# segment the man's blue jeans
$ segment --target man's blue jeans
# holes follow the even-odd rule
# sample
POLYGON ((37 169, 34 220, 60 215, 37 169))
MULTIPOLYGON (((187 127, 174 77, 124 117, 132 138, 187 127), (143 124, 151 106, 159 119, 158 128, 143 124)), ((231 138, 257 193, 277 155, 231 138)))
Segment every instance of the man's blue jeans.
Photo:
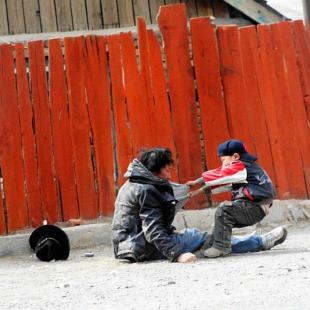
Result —
MULTIPOLYGON (((180 233, 175 234, 176 241, 183 244, 183 253, 189 252, 193 252, 200 248, 204 243, 208 235, 205 231, 205 233, 200 232, 198 229, 193 228, 183 229, 180 233)), ((242 237, 233 236, 231 240, 232 249, 232 253, 239 253, 256 252, 262 250, 262 241, 261 236, 257 235, 248 236, 242 237)))

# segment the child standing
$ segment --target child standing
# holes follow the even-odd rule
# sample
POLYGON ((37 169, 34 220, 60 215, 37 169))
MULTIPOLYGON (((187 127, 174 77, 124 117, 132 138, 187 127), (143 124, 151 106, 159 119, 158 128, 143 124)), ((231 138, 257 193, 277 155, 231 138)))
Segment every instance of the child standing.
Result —
POLYGON ((248 153, 242 141, 232 139, 224 142, 218 146, 217 153, 223 165, 216 169, 207 171, 202 174, 202 177, 194 181, 187 182, 187 185, 192 186, 199 184, 205 184, 200 189, 190 192, 190 197, 193 197, 203 192, 204 188, 210 188, 212 193, 218 193, 229 190, 232 194, 232 201, 225 201, 220 204, 215 213, 215 223, 212 235, 211 247, 203 252, 206 257, 213 258, 226 255, 231 253, 231 242, 232 228, 237 227, 239 228, 253 225, 262 220, 268 212, 273 200, 275 193, 273 185, 268 175, 256 162, 257 158, 248 153))

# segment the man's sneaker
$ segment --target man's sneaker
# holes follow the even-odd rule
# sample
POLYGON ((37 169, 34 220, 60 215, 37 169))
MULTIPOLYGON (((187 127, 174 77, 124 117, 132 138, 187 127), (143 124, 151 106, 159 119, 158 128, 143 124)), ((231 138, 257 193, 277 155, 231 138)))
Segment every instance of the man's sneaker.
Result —
POLYGON ((287 236, 287 231, 285 227, 278 227, 267 233, 261 236, 262 240, 263 249, 266 250, 268 250, 275 246, 280 244, 284 242, 287 236))
POLYGON ((216 258, 224 255, 223 251, 217 249, 213 247, 210 248, 204 251, 204 256, 210 258, 216 258))

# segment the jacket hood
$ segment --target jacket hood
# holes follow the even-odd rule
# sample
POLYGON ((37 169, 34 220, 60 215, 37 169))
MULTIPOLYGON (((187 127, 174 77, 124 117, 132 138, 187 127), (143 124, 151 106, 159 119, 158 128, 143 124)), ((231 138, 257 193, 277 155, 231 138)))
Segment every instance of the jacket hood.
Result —
POLYGON ((134 159, 129 165, 127 171, 124 175, 124 177, 129 179, 130 181, 134 181, 145 184, 162 185, 169 185, 169 184, 168 180, 163 179, 156 176, 147 169, 138 159, 134 159))

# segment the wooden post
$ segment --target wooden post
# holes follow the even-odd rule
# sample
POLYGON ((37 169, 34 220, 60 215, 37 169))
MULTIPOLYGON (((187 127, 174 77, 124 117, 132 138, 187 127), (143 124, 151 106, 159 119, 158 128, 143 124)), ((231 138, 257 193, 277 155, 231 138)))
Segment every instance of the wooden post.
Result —
POLYGON ((41 18, 42 32, 54 32, 58 30, 57 27, 57 21, 54 1, 44 1, 40 0, 39 3, 40 12, 41 18))
POLYGON ((7 15, 6 4, 5 0, 0 0, 0 34, 8 34, 8 22, 7 15))
POLYGON ((9 30, 10 34, 14 34, 21 33, 25 32, 25 25, 23 13, 23 8, 22 3, 23 2, 19 1, 14 0, 16 1, 8 1, 7 4, 7 12, 8 16, 9 30))
POLYGON ((70 0, 56 0, 55 3, 56 14, 57 18, 58 28, 59 31, 70 31, 74 29, 73 27, 73 23, 71 11, 71 5, 70 0))
POLYGON ((310 23, 310 0, 303 0, 303 12, 305 24, 309 27, 310 23))
POLYGON ((23 0, 25 27, 26 33, 36 33, 41 32, 41 28, 39 4, 38 1, 34 0, 23 0))

